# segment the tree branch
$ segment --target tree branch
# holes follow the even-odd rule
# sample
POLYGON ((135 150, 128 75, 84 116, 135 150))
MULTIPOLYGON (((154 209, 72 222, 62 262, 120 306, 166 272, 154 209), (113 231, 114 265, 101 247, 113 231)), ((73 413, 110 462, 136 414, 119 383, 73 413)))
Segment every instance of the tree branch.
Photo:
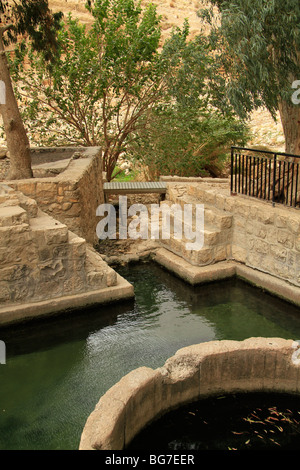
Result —
POLYGON ((0 29, 0 36, 2 37, 5 31, 6 31, 12 28, 13 26, 12 22, 11 24, 9 24, 5 26, 1 26, 0 29))

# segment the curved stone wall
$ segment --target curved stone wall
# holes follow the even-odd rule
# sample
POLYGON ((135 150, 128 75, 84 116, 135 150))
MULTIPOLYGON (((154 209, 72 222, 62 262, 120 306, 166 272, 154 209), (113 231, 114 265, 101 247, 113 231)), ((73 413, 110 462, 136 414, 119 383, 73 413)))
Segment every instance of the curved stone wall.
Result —
POLYGON ((133 438, 149 423, 165 413, 186 403, 217 394, 259 391, 298 394, 300 389, 300 342, 278 338, 250 338, 243 341, 213 341, 194 345, 181 349, 173 356, 167 360, 163 367, 155 370, 147 367, 141 367, 129 373, 103 395, 86 422, 80 441, 80 450, 120 450, 125 448, 133 438))

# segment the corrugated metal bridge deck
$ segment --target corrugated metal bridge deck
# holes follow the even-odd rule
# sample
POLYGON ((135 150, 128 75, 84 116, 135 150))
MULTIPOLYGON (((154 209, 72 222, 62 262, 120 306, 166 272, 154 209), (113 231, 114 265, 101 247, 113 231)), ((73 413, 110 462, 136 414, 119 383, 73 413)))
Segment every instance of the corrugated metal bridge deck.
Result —
POLYGON ((133 194, 152 193, 156 193, 164 196, 167 190, 167 184, 162 182, 111 182, 107 183, 106 181, 103 186, 104 193, 105 197, 110 194, 116 195, 119 194, 133 194))

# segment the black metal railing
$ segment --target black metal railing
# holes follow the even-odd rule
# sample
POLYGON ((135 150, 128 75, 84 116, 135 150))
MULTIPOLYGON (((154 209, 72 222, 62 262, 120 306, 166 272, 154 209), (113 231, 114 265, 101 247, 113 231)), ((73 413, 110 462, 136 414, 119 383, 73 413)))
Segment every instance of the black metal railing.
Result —
POLYGON ((270 201, 274 204, 277 203, 297 208, 300 208, 300 156, 285 153, 281 153, 237 147, 231 147, 231 194, 241 194, 265 200, 270 201))

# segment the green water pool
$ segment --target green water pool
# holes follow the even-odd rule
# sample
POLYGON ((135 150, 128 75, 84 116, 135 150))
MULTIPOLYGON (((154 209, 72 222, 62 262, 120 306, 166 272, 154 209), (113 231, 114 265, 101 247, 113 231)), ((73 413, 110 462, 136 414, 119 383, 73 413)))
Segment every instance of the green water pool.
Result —
POLYGON ((7 360, 5 365, 0 365, 0 450, 24 449, 37 450, 74 449, 78 448, 81 433, 87 419, 101 396, 125 374, 140 366, 159 367, 181 347, 206 341, 226 339, 241 340, 251 336, 281 337, 287 339, 300 339, 300 309, 263 292, 239 280, 235 279, 195 287, 191 287, 154 264, 149 263, 120 268, 120 273, 135 286, 135 299, 108 306, 103 306, 8 328, 0 328, 0 339, 6 343, 7 360))

